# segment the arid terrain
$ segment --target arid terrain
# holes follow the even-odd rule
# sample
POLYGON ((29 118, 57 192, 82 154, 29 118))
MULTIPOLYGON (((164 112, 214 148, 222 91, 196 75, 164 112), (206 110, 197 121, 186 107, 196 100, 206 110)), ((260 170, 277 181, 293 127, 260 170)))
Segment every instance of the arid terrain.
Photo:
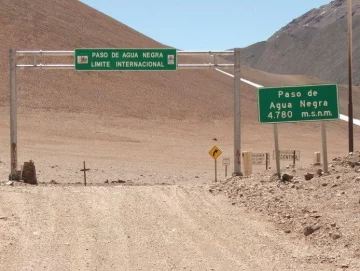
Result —
MULTIPOLYGON (((19 100, 18 133, 19 168, 25 161, 34 160, 39 184, 35 186, 7 180, 10 170, 9 83, 8 56, 10 47, 20 50, 71 50, 75 48, 110 47, 116 48, 137 47, 160 47, 164 46, 77 1, 8 1, 0 7, 0 57, 0 223, 0 271, 44 270, 305 270, 359 270, 359 182, 356 178, 358 153, 348 164, 347 123, 339 120, 327 122, 327 132, 330 173, 305 182, 304 173, 316 173, 317 167, 313 167, 313 152, 321 151, 320 122, 279 124, 280 149, 299 149, 302 157, 295 168, 289 167, 290 161, 282 161, 282 172, 294 175, 290 182, 281 182, 274 177, 274 160, 267 172, 263 166, 254 166, 254 174, 247 178, 233 177, 225 178, 221 159, 226 156, 231 158, 230 175, 233 169, 233 78, 214 70, 184 70, 173 72, 77 72, 70 70, 17 70, 19 100), (214 183, 214 161, 207 152, 216 144, 222 151, 218 165, 218 182, 214 183), (83 160, 87 167, 87 187, 83 186, 83 160), (317 228, 312 234, 304 235, 306 226, 317 228)), ((242 151, 273 152, 273 125, 258 124, 256 87, 241 83, 241 117, 242 151)), ((243 67, 241 77, 266 86, 311 84, 324 83, 314 77, 271 74, 243 67)), ((346 114, 346 87, 340 86, 340 112, 346 114)), ((182 62, 207 62, 208 57, 183 58, 182 62)), ((360 145, 359 128, 355 127, 355 148, 360 145)), ((72 58, 60 59, 60 63, 72 63, 72 58)), ((44 58, 37 61, 49 63, 57 60, 44 58)), ((354 102, 360 100, 355 87, 354 102)), ((359 109, 355 107, 355 116, 360 117, 359 109)), ((19 57, 19 63, 30 61, 19 57)))
MULTIPOLYGON (((315 76, 322 79, 345 84, 348 82, 348 76, 347 61, 348 61, 347 6, 348 0, 334 0, 318 8, 315 8, 296 18, 273 34, 268 40, 259 42, 244 49, 242 54, 243 64, 258 69, 274 73, 287 74, 299 74, 315 76)), ((360 46, 360 0, 352 0, 353 40, 353 83, 358 85, 360 81, 359 71, 360 67, 358 61, 360 54, 359 46, 360 46)))

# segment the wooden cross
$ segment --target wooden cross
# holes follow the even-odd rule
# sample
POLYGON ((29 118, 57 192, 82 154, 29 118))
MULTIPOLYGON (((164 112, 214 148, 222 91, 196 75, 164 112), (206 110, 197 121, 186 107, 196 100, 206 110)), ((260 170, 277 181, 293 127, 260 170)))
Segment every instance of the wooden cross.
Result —
POLYGON ((84 172, 84 184, 86 187, 86 171, 89 171, 91 169, 87 169, 85 165, 85 160, 83 163, 83 169, 80 170, 84 172))

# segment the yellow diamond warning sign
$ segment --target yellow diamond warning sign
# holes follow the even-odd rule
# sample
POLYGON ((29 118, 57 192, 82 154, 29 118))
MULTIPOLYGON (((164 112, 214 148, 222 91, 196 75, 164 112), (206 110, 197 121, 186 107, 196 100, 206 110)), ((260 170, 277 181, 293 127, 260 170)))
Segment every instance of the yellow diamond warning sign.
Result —
POLYGON ((221 155, 222 151, 216 146, 215 146, 209 151, 209 155, 213 158, 216 159, 221 155))

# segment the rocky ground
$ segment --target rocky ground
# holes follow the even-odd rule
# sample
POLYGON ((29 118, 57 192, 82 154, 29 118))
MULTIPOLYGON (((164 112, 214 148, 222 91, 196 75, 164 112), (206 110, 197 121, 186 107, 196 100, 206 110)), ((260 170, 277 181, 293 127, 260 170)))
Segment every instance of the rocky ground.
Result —
POLYGON ((334 263, 342 269, 351 270, 360 270, 360 190, 360 153, 356 152, 345 157, 334 158, 329 165, 329 173, 324 173, 320 166, 296 167, 287 166, 281 173, 283 178, 279 181, 275 170, 269 170, 263 173, 254 174, 247 178, 241 177, 233 177, 214 184, 209 191, 215 195, 220 194, 226 194, 233 205, 238 205, 263 214, 265 218, 276 224, 279 229, 296 239, 303 239, 304 246, 309 246, 322 248, 323 253, 309 260, 334 263))

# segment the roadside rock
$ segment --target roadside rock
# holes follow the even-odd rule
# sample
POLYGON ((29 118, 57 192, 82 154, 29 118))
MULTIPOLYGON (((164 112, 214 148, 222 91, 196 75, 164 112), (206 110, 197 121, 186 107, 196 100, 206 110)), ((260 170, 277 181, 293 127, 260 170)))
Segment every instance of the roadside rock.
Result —
POLYGON ((303 234, 306 236, 310 235, 316 231, 320 229, 320 226, 310 225, 308 226, 306 226, 303 230, 303 234))
POLYGON ((331 236, 333 240, 337 240, 337 239, 341 238, 341 234, 337 232, 333 233, 330 233, 330 237, 331 236))
POLYGON ((318 176, 322 176, 324 172, 323 173, 322 169, 318 169, 316 172, 318 176))
POLYGON ((306 181, 307 180, 308 181, 312 179, 313 177, 314 179, 314 174, 310 173, 308 173, 304 175, 306 181))
POLYGON ((286 182, 290 182, 293 178, 293 176, 285 173, 284 175, 283 173, 282 180, 282 181, 286 182))

